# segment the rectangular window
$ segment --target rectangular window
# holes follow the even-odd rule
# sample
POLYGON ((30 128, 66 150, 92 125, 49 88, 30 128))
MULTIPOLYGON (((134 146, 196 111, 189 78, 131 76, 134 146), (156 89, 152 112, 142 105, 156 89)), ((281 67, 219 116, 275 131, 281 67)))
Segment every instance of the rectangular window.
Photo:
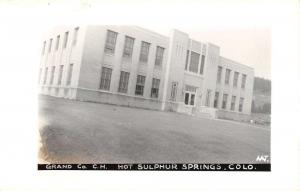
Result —
POLYGON ((142 41, 140 55, 139 61, 142 62, 146 62, 148 61, 148 57, 149 53, 150 43, 142 41))
POLYGON ((118 91, 122 93, 127 93, 128 88, 129 74, 131 73, 127 72, 121 71, 119 83, 119 87, 118 91))
POLYGON ((177 93, 178 82, 172 82, 171 89, 171 98, 170 96, 171 101, 176 101, 176 97, 177 93))
POLYGON ((50 79, 50 83, 52 86, 54 77, 55 70, 55 66, 52 66, 51 74, 50 79))
POLYGON ((200 70, 200 74, 203 74, 205 61, 205 57, 203 54, 201 57, 201 63, 200 70))
POLYGON ((244 89, 245 88, 246 80, 246 75, 244 73, 242 76, 242 81, 241 88, 244 89))
POLYGON ((107 35, 105 45, 105 53, 114 54, 115 50, 116 42, 117 38, 117 34, 119 34, 113 31, 107 30, 107 35))
POLYGON ((189 92, 185 92, 185 104, 188 105, 194 106, 195 104, 195 93, 189 92))
POLYGON ((191 51, 187 50, 186 60, 185 69, 186 71, 188 69, 188 65, 190 52, 191 51))
POLYGON ((57 35, 56 42, 56 48, 54 49, 58 50, 59 47, 60 35, 57 35))
POLYGON ((46 45, 46 41, 43 42, 42 54, 45 54, 46 45))
POLYGON ((226 69, 225 80, 225 84, 229 84, 230 79, 230 75, 231 71, 230 69, 226 69))
POLYGON ((51 38, 49 42, 48 51, 49 52, 51 52, 52 44, 53 39, 51 38))
POLYGON ((145 76, 139 75, 138 74, 137 79, 136 86, 135 95, 141 95, 142 97, 144 90, 145 80, 145 76))
POLYGON ((190 103, 190 105, 194 106, 195 102, 195 94, 191 94, 190 103))
POLYGON ((72 43, 74 47, 76 45, 78 36, 79 27, 76 27, 74 30, 73 43, 72 43))
POLYGON ((239 72, 234 72, 234 78, 233 87, 237 87, 238 82, 239 72))
POLYGON ((155 65, 158 66, 162 66, 163 56, 164 52, 164 48, 163 48, 159 46, 157 46, 156 51, 155 65))
POLYGON ((61 85, 62 78, 63 72, 63 67, 65 66, 61 65, 60 66, 58 78, 58 83, 56 84, 61 85))
POLYGON ((223 100, 222 105, 222 109, 226 109, 227 103, 228 94, 223 94, 223 100))
POLYGON ((188 105, 194 106, 195 104, 195 96, 197 88, 193 86, 187 85, 185 85, 185 104, 188 105))
POLYGON ((217 83, 221 83, 222 71, 223 68, 220 66, 218 66, 217 79, 217 83))
POLYGON ((214 103, 214 108, 218 108, 219 92, 215 92, 214 103))
POLYGON ((124 46, 123 57, 127 58, 131 58, 132 56, 133 49, 134 43, 134 38, 127 36, 125 36, 125 42, 124 46))
POLYGON ((234 111, 235 109, 236 96, 232 96, 231 103, 231 110, 234 111))
POLYGON ((152 83, 151 94, 151 98, 158 98, 159 92, 160 79, 157 79, 153 78, 152 83))
POLYGON ((70 85, 71 84, 73 69, 73 64, 70 64, 69 67, 67 81, 67 85, 70 85))
POLYGON ((66 48, 67 47, 68 39, 69 32, 67 32, 69 31, 65 32, 64 41, 64 46, 62 47, 66 48))
POLYGON ((207 90, 206 99, 206 104, 205 104, 208 108, 210 105, 211 90, 210 89, 207 90))
POLYGON ((40 68, 39 72, 38 81, 39 85, 40 83, 41 76, 42 70, 42 68, 40 68))
POLYGON ((191 72, 198 73, 198 68, 199 64, 200 54, 196 53, 192 51, 191 53, 191 57, 190 61, 189 70, 191 72))
POLYGON ((189 103, 189 93, 185 93, 185 104, 188 105, 189 103))
POLYGON ((111 79, 112 69, 110 68, 102 67, 102 70, 100 84, 100 89, 109 91, 110 89, 110 85, 111 79))
POLYGON ((245 98, 241 97, 239 103, 239 112, 242 112, 243 108, 243 105, 244 99, 245 98))
POLYGON ((44 75, 44 79, 43 84, 45 85, 47 81, 48 67, 46 67, 44 75))

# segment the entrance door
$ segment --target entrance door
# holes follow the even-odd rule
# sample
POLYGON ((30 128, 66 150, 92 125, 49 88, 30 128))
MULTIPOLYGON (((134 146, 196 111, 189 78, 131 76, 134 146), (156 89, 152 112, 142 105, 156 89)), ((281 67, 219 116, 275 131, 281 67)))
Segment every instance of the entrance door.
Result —
POLYGON ((195 106, 195 92, 191 92, 187 91, 185 93, 185 97, 184 101, 185 105, 195 106))

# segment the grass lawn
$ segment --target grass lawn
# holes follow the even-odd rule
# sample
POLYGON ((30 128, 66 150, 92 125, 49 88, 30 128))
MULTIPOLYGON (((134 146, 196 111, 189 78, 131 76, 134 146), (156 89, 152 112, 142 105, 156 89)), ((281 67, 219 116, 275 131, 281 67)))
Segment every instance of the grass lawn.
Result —
POLYGON ((76 101, 46 96, 39 96, 39 108, 40 130, 42 146, 40 150, 40 158, 53 163, 156 163, 154 162, 169 163, 255 163, 257 155, 270 155, 270 129, 261 128, 235 122, 207 119, 203 119, 176 113, 156 111, 123 107, 111 105, 76 101))

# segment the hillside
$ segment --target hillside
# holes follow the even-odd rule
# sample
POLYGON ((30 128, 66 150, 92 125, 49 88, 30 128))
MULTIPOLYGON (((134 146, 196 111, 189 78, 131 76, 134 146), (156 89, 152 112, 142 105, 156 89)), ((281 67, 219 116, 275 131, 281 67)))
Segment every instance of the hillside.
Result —
POLYGON ((252 113, 261 113, 270 114, 271 112, 271 80, 266 79, 258 77, 255 77, 254 82, 253 94, 252 109, 252 113))

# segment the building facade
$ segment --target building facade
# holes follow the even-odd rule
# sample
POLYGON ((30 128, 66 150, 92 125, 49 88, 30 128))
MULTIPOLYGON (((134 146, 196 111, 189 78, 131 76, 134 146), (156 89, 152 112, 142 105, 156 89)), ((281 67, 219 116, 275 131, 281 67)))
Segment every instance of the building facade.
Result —
POLYGON ((220 47, 210 43, 204 43, 191 39, 188 34, 176 30, 172 30, 169 37, 135 26, 81 26, 79 27, 61 27, 54 29, 46 35, 43 44, 39 75, 40 93, 53 96, 86 101, 90 101, 159 110, 174 111, 199 116, 233 118, 250 115, 251 110, 254 76, 254 69, 220 56, 220 47))

